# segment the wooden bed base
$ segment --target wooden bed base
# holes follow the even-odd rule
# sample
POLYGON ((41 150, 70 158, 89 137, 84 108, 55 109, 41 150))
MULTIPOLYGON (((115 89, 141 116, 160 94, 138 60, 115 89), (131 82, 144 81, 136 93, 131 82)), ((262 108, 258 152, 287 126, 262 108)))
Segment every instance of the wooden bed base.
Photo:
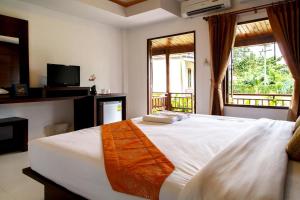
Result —
POLYGON ((29 167, 23 169, 23 174, 24 174, 30 177, 35 180, 44 185, 44 199, 47 200, 85 200, 87 199, 76 194, 57 184, 41 175, 34 171, 29 167))

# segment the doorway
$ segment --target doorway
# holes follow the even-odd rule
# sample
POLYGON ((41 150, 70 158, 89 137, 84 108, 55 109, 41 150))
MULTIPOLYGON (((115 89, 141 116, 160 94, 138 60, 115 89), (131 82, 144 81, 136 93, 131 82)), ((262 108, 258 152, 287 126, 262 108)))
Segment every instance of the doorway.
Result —
POLYGON ((195 91, 196 83, 195 76, 196 72, 195 63, 195 31, 156 38, 148 39, 148 113, 155 113, 166 110, 176 112, 195 113, 195 91))

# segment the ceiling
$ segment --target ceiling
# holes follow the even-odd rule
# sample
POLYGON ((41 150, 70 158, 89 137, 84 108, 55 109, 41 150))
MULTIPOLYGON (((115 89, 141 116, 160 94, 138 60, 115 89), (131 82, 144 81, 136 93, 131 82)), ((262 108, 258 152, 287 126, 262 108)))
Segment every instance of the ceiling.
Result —
POLYGON ((257 21, 239 24, 237 27, 235 43, 235 46, 240 46, 253 45, 258 44, 263 42, 264 43, 273 42, 275 41, 270 23, 268 19, 265 20, 257 21))
POLYGON ((168 37, 164 38, 156 39, 152 40, 152 48, 161 48, 172 47, 180 45, 193 45, 194 43, 194 35, 193 33, 189 33, 187 34, 186 34, 175 36, 168 37))
POLYGON ((272 34, 272 29, 269 20, 261 20, 263 21, 258 21, 254 22, 239 24, 237 27, 237 36, 241 38, 254 36, 264 34, 272 34))
POLYGON ((163 54, 167 51, 170 53, 176 53, 189 52, 194 51, 194 33, 188 33, 186 34, 185 34, 173 36, 163 38, 155 39, 152 40, 152 55, 158 55, 163 54))
MULTIPOLYGON (((122 28, 129 28, 163 21, 173 19, 180 17, 180 2, 185 0, 17 0, 54 10, 66 14, 102 23, 111 25, 122 28)), ((240 0, 232 0, 233 4, 235 5, 239 4, 240 0)), ((274 0, 260 0, 261 4, 274 0)), ((242 5, 246 7, 249 4, 245 3, 242 5)), ((11 0, 0 0, 8 2, 11 0)))
POLYGON ((180 15, 180 3, 176 0, 113 0, 113 3, 111 0, 19 0, 24 2, 40 6, 67 14, 75 16, 102 23, 111 25, 122 28, 129 28, 162 21, 172 19, 178 18, 180 15), (126 3, 136 3, 136 4, 126 7, 120 5, 116 3, 116 1, 126 3))
POLYGON ((109 0, 124 7, 128 7, 145 1, 147 0, 109 0))

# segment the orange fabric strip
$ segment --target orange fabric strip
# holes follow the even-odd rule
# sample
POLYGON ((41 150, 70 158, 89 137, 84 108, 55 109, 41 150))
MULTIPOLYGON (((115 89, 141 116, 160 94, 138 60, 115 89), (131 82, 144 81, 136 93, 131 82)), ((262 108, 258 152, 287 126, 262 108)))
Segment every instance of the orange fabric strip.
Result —
POLYGON ((165 179, 171 174, 175 167, 145 135, 131 120, 127 120, 102 126, 102 137, 105 167, 108 178, 113 189, 116 191, 146 198, 153 200, 158 200, 160 189, 165 179))

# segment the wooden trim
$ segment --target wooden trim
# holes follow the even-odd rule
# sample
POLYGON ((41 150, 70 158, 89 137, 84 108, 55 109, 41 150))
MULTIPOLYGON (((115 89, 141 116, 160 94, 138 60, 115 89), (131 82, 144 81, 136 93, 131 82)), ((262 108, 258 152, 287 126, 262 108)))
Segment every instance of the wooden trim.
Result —
POLYGON ((247 38, 236 38, 235 42, 234 47, 248 46, 252 45, 256 45, 266 43, 271 43, 276 42, 275 38, 274 38, 273 34, 265 34, 263 35, 259 35, 247 38))
POLYGON ((194 30, 195 31, 191 31, 179 33, 163 36, 156 37, 147 39, 147 114, 151 113, 150 112, 151 104, 151 97, 152 95, 150 94, 152 90, 152 87, 150 86, 152 77, 150 77, 152 73, 151 74, 152 69, 151 62, 152 59, 151 58, 152 56, 150 55, 151 49, 151 41, 153 40, 165 38, 170 37, 187 34, 193 33, 194 35, 194 58, 194 113, 196 113, 196 72, 196 31, 194 30))
POLYGON ((246 105, 230 104, 226 104, 228 103, 224 104, 224 106, 233 107, 238 107, 253 108, 258 108, 273 109, 278 109, 282 110, 282 109, 286 110, 290 109, 288 107, 278 106, 262 106, 246 105))
POLYGON ((241 25, 255 22, 267 20, 270 18, 266 17, 263 17, 265 18, 261 18, 250 20, 239 22, 238 21, 237 25, 241 25))
POLYGON ((30 167, 22 169, 23 173, 31 178, 44 185, 44 199, 47 200, 61 199, 68 200, 86 200, 86 198, 74 193, 59 185, 49 179, 46 178, 33 170, 30 167))
POLYGON ((195 47, 192 43, 192 45, 183 45, 173 46, 166 48, 163 47, 159 48, 152 48, 152 55, 159 55, 166 54, 167 51, 170 54, 183 53, 187 52, 191 52, 195 51, 195 47))
POLYGON ((151 40, 149 41, 153 40, 165 38, 170 37, 182 35, 186 34, 195 33, 195 31, 188 31, 186 32, 185 32, 173 34, 162 36, 160 36, 152 38, 146 39, 149 40, 151 40))
POLYGON ((151 85, 153 81, 152 80, 152 75, 151 77, 152 71, 152 64, 151 60, 152 54, 151 48, 152 44, 152 40, 148 39, 147 42, 147 114, 151 113, 150 112, 150 108, 152 107, 152 102, 151 98, 152 94, 152 85, 151 85))
POLYGON ((145 1, 147 0, 134 0, 129 2, 125 2, 118 0, 109 0, 124 7, 128 7, 145 1))
POLYGON ((170 110, 171 106, 171 101, 170 97, 171 99, 170 90, 170 52, 168 51, 166 51, 166 82, 167 102, 166 106, 167 110, 170 110))
MULTIPOLYGON (((236 37, 234 47, 238 47, 245 46, 254 45, 262 43, 267 43, 276 42, 275 37, 274 39, 273 33, 269 33, 269 34, 264 33, 260 35, 251 36, 247 38, 236 37)), ((257 22, 261 21, 268 20, 268 17, 264 17, 266 18, 259 18, 257 19, 240 22, 237 24, 240 25, 257 22)))

